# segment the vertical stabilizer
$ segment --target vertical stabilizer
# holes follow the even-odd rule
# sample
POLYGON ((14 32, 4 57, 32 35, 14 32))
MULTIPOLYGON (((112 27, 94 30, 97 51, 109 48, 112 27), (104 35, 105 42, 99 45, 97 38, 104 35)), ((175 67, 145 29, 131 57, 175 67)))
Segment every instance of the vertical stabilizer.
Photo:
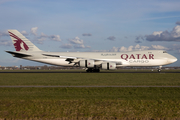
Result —
POLYGON ((12 40, 14 46, 17 52, 18 51, 42 51, 38 48, 30 41, 19 32, 20 31, 14 30, 8 30, 10 36, 12 40))

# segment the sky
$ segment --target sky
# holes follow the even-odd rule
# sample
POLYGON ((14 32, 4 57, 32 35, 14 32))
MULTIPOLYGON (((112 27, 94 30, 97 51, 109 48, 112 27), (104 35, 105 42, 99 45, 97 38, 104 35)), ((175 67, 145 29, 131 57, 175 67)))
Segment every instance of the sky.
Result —
POLYGON ((180 66, 180 2, 179 0, 106 0, 31 0, 0 0, 0 66, 28 66, 45 65, 45 64, 24 60, 12 57, 11 55, 5 52, 6 50, 15 51, 11 40, 7 32, 8 29, 16 29, 19 31, 40 49, 45 51, 68 52, 108 52, 122 52, 140 50, 165 50, 174 56, 179 59, 178 61, 169 66, 180 66))

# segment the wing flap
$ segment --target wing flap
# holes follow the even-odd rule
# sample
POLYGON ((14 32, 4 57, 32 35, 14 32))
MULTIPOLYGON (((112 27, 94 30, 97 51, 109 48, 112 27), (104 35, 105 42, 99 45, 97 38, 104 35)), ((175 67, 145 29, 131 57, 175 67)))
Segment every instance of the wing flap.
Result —
POLYGON ((43 54, 41 55, 52 57, 61 57, 59 55, 47 54, 43 54))

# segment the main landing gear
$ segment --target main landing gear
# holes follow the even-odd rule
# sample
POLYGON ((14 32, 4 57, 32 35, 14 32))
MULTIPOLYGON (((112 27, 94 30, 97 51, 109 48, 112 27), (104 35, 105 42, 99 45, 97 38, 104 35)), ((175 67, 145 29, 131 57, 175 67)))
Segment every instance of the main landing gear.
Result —
POLYGON ((97 69, 89 68, 85 71, 88 72, 100 72, 100 69, 97 69))

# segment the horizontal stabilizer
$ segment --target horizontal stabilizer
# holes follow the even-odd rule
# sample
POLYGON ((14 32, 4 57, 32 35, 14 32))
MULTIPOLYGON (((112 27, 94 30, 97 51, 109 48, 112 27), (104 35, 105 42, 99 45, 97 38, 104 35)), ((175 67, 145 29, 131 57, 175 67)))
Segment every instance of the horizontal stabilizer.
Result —
POLYGON ((12 56, 21 58, 26 57, 32 56, 31 55, 17 52, 9 51, 5 51, 8 53, 12 54, 12 56))

